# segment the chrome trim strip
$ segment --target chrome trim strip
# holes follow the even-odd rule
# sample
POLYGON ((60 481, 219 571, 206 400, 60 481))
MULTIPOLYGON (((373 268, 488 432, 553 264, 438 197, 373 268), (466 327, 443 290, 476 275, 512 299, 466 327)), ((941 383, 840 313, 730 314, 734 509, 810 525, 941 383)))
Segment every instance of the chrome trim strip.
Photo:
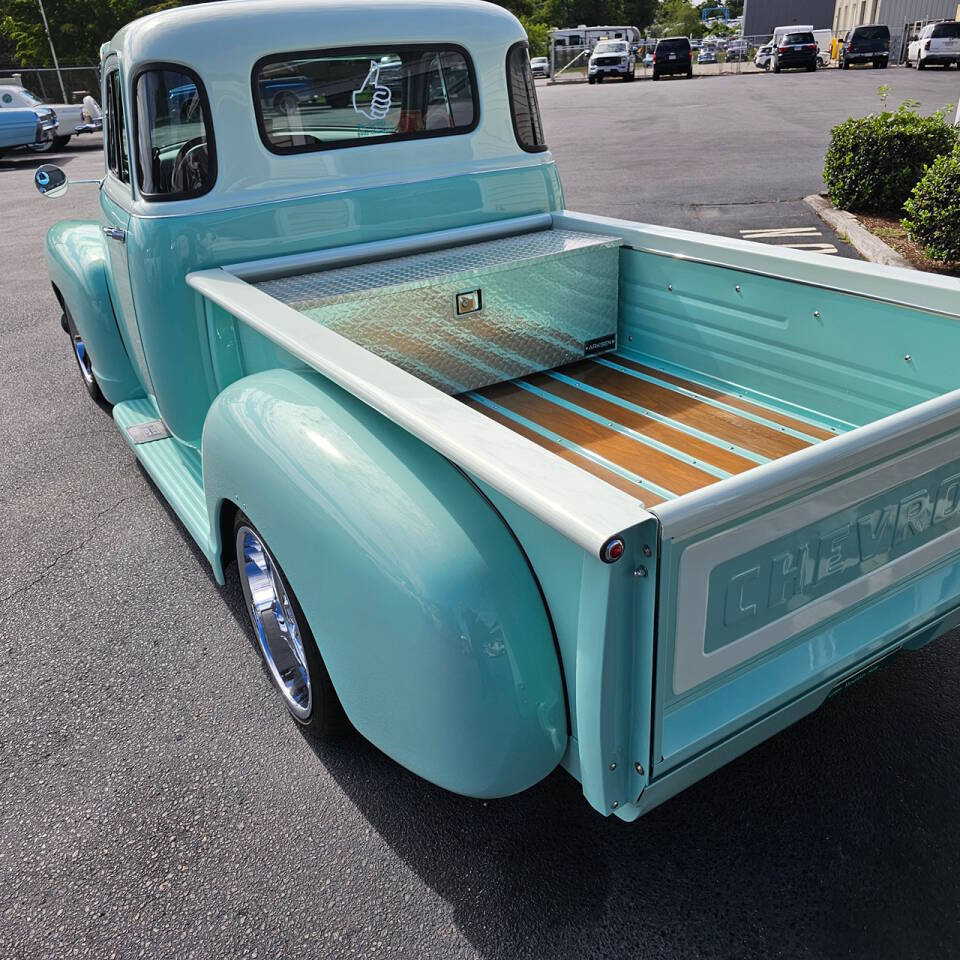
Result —
POLYGON ((609 355, 594 358, 595 362, 636 378, 656 385, 681 395, 732 414, 739 417, 759 424, 777 432, 787 434, 810 444, 823 443, 821 439, 798 431, 777 422, 709 397, 705 395, 654 377, 632 368, 620 365, 609 359, 609 355))
POLYGON ((592 386, 554 370, 545 372, 549 377, 574 387, 608 402, 639 414, 678 431, 759 464, 770 462, 769 458, 724 440, 651 409, 592 386))
POLYGON ((677 495, 654 483, 643 478, 618 464, 515 412, 476 392, 466 394, 473 400, 495 411, 584 458, 589 460, 655 494, 666 499, 675 498, 677 495))
POLYGON ((605 417, 556 395, 532 385, 522 380, 515 380, 514 385, 541 398, 564 408, 575 414, 651 448, 681 462, 699 469, 721 479, 732 476, 729 472, 698 459, 664 443, 648 437, 639 431, 605 417))

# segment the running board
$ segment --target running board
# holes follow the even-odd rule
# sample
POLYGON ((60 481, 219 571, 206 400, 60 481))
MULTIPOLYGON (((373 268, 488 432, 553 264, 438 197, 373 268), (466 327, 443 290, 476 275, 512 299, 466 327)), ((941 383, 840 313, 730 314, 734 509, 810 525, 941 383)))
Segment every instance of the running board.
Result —
POLYGON ((215 557, 215 545, 211 536, 203 484, 200 453, 194 448, 183 444, 171 435, 163 422, 155 405, 149 397, 117 403, 113 409, 113 416, 122 434, 138 459, 213 566, 215 571, 220 569, 215 557))

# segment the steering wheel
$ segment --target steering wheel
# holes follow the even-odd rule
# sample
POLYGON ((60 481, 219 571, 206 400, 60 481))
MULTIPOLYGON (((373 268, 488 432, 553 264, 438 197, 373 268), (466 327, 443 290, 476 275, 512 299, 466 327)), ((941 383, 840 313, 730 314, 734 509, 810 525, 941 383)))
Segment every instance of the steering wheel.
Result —
POLYGON ((205 175, 208 168, 207 159, 207 147, 205 137, 198 137, 185 142, 178 152, 173 164, 170 181, 171 192, 176 193, 194 192, 203 188, 205 175))

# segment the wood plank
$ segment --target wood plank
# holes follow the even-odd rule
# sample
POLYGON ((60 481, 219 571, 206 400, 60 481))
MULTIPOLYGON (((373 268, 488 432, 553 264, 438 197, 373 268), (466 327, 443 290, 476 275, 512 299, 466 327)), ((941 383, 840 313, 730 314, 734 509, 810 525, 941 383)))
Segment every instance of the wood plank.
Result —
POLYGON ((606 400, 569 384, 554 379, 544 374, 524 378, 529 383, 545 391, 558 396, 609 420, 630 428, 702 462, 713 466, 732 474, 739 474, 754 467, 758 464, 730 450, 710 443, 674 427, 662 423, 640 413, 606 400))
POLYGON ((774 409, 746 400, 742 398, 678 376, 664 372, 617 354, 610 358, 617 362, 659 379, 696 392, 711 399, 718 400, 742 410, 765 418, 779 424, 821 440, 830 439, 837 434, 825 429, 795 418, 774 409))
MULTIPOLYGON (((585 361, 563 369, 566 375, 604 391, 655 411, 660 414, 771 459, 776 459, 812 445, 807 442, 791 435, 748 419, 700 400, 686 396, 670 389, 590 361, 585 361)), ((617 355, 614 361, 627 367, 625 359, 617 355)))
POLYGON ((638 475, 677 495, 681 495, 717 482, 717 477, 650 447, 622 433, 581 416, 555 403, 526 391, 512 383, 504 383, 485 388, 477 392, 506 408, 638 475))
POLYGON ((462 395, 457 398, 467 405, 544 448, 554 453, 559 457, 602 479, 611 485, 635 497, 645 505, 650 506, 663 502, 663 498, 593 461, 578 454, 574 451, 560 445, 502 414, 468 397, 462 395))

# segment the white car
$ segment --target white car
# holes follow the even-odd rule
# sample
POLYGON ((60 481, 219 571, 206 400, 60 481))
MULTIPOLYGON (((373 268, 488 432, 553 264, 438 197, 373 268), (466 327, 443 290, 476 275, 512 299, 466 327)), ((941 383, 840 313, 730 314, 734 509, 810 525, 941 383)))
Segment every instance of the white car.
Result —
POLYGON ((549 59, 544 56, 539 57, 533 57, 530 61, 532 73, 534 77, 550 77, 550 70, 549 59))
POLYGON ((929 65, 941 65, 947 70, 952 62, 960 66, 960 21, 945 21, 926 25, 922 30, 918 38, 909 44, 906 65, 923 69, 929 65))
POLYGON ((588 83, 602 82, 604 78, 610 76, 621 77, 628 82, 635 79, 636 58, 628 42, 623 40, 607 40, 598 42, 591 55, 588 64, 588 83))
POLYGON ((757 49, 754 61, 755 65, 758 69, 769 70, 772 63, 774 44, 766 44, 757 49))
POLYGON ((10 84, 11 85, 0 85, 0 109, 48 106, 54 110, 59 120, 59 127, 56 135, 52 139, 40 141, 30 147, 36 152, 64 149, 77 127, 86 122, 81 104, 46 104, 23 87, 10 84))

